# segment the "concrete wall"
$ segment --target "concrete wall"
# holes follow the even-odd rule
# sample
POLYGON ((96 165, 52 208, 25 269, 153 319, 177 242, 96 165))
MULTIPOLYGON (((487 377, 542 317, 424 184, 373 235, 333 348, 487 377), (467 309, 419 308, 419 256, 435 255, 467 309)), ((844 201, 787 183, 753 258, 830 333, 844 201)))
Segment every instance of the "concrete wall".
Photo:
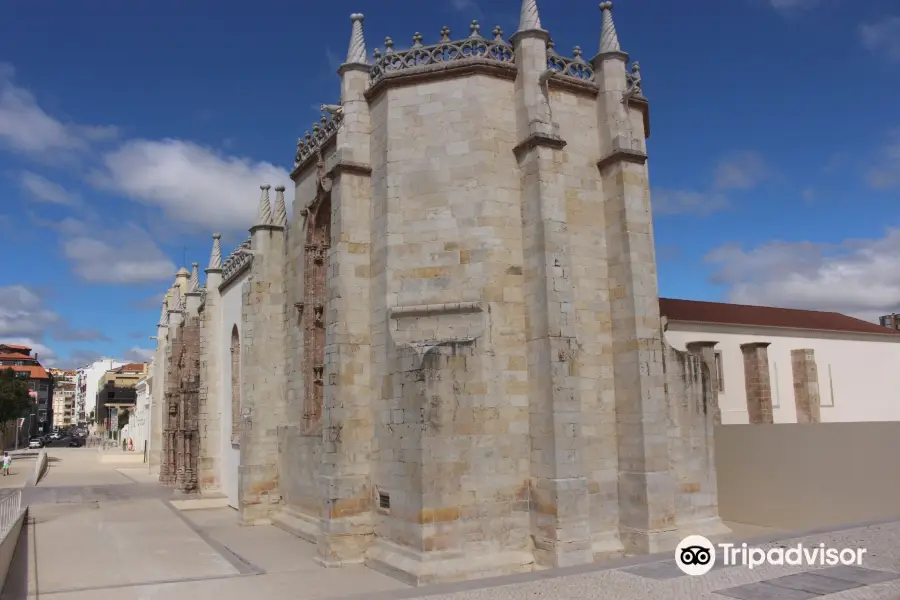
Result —
POLYGON ((744 374, 744 363, 740 345, 753 342, 771 342, 768 351, 774 423, 794 423, 798 422, 795 402, 791 350, 813 349, 816 361, 819 383, 820 413, 823 422, 900 421, 900 380, 895 375, 895 368, 900 362, 900 338, 874 335, 791 331, 727 326, 684 324, 670 322, 665 338, 680 351, 691 341, 717 341, 716 350, 721 352, 725 391, 720 391, 719 398, 723 424, 749 424, 744 374))
POLYGON ((7 580, 12 562, 17 549, 22 553, 27 552, 27 534, 22 536, 22 529, 26 522, 28 511, 26 506, 21 509, 18 516, 10 529, 0 540, 0 591, 4 588, 7 580))
POLYGON ((232 329, 236 324, 241 331, 242 297, 242 287, 250 272, 246 272, 231 283, 221 295, 222 314, 219 350, 220 354, 220 378, 219 388, 223 394, 221 400, 220 427, 221 459, 220 463, 221 467, 220 479, 222 492, 228 496, 230 506, 238 508, 238 468, 240 464, 240 448, 232 444, 231 379, 231 357, 230 348, 232 329))
POLYGON ((900 517, 900 477, 897 462, 900 451, 900 423, 888 422, 876 423, 843 423, 748 425, 719 426, 715 431, 715 457, 718 476, 719 509, 722 520, 787 530, 799 530, 887 518, 900 517))

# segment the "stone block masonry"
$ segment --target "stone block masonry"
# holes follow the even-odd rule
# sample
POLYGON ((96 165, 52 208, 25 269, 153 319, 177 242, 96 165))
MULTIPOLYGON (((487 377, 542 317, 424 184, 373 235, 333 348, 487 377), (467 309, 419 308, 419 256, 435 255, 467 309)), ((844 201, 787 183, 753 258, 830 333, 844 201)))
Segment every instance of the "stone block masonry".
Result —
POLYGON ((821 421, 820 408, 821 404, 818 373, 814 350, 810 349, 793 349, 791 355, 794 396, 798 423, 817 423, 821 421))
MULTIPOLYGON (((533 0, 524 0, 520 28, 508 41, 502 31, 481 32, 478 22, 455 41, 446 27, 438 44, 425 46, 418 35, 412 48, 367 56, 361 15, 354 14, 347 60, 340 68, 340 104, 323 105, 323 116, 299 142, 295 159, 293 216, 290 223, 279 187, 273 211, 265 185, 245 259, 225 263, 250 269, 242 297, 239 507, 244 523, 273 522, 317 544, 317 562, 326 568, 363 563, 417 585, 585 563, 672 548, 685 531, 719 533, 711 431, 720 418, 706 350, 678 354, 664 344, 659 311, 645 138, 648 134, 648 101, 642 96, 639 72, 620 49, 608 2, 602 3, 602 51, 591 61, 560 56, 550 45, 533 0), (426 65, 419 53, 444 57, 426 65)), ((200 419, 212 428, 211 407, 226 411, 225 391, 208 386, 200 419)), ((204 454, 201 471, 225 462, 204 454)), ((224 366, 201 361, 205 378, 224 366)), ((216 297, 207 295, 205 310, 218 311, 216 297)))
POLYGON ((743 356, 747 405, 750 424, 773 424, 773 411, 769 361, 767 348, 771 344, 767 342, 754 342, 740 345, 743 356))

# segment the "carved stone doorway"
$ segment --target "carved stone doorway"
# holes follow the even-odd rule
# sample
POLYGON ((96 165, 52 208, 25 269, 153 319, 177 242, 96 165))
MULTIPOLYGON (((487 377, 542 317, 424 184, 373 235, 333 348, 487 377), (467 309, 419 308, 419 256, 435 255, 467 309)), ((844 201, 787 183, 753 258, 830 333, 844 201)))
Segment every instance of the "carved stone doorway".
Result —
POLYGON ((325 329, 327 293, 328 256, 331 238, 331 194, 323 191, 308 209, 307 233, 304 257, 304 287, 301 323, 303 334, 304 411, 303 418, 304 429, 313 433, 321 421, 324 396, 324 367, 325 329))

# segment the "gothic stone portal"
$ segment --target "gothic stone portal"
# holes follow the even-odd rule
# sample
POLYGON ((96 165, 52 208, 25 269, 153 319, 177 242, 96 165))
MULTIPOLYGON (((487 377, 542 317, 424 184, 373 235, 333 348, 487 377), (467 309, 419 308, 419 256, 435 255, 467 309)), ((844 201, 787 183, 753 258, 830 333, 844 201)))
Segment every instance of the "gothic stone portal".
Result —
POLYGON ((191 318, 190 323, 182 325, 176 333, 169 359, 169 372, 172 376, 167 380, 166 401, 166 413, 164 417, 163 446, 163 461, 160 472, 160 482, 169 485, 174 485, 179 492, 191 492, 197 490, 199 443, 198 418, 200 378, 199 373, 199 324, 197 318, 191 318))
POLYGON ((308 210, 308 221, 304 260, 304 282, 302 324, 304 353, 303 360, 303 372, 305 381, 303 423, 306 431, 314 431, 321 422, 324 391, 325 310, 327 291, 328 251, 330 247, 331 200, 329 191, 320 189, 318 196, 308 210))

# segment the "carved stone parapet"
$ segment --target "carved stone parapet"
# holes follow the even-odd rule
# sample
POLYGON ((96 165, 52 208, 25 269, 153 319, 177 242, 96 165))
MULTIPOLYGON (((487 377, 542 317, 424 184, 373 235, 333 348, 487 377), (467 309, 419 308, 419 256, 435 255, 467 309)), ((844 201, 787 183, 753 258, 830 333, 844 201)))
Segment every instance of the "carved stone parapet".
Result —
POLYGON ((500 37, 490 40, 477 35, 477 23, 473 23, 473 35, 463 40, 451 41, 443 39, 437 44, 426 46, 421 45, 421 36, 417 34, 416 42, 411 48, 401 51, 390 51, 382 55, 380 51, 376 51, 376 59, 370 74, 370 78, 373 85, 384 79, 402 72, 410 72, 437 65, 475 60, 479 60, 514 65, 515 55, 512 46, 500 37))

